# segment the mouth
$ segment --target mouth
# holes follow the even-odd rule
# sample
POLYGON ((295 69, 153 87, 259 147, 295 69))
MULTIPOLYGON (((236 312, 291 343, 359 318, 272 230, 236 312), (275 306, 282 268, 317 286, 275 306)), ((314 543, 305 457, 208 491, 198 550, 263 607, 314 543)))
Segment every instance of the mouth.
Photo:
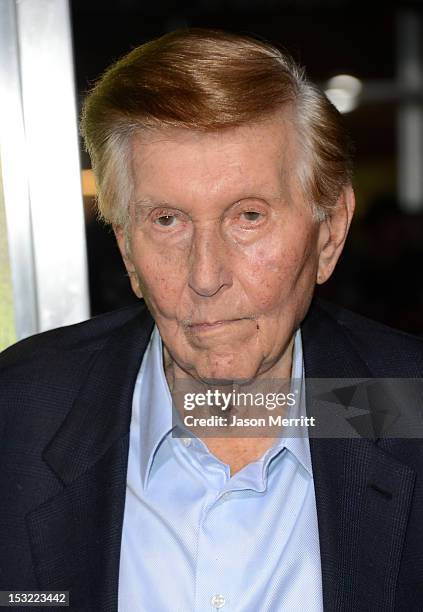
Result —
POLYGON ((189 324, 187 328, 196 333, 200 332, 204 332, 216 330, 240 321, 245 319, 232 319, 228 320, 205 321, 189 324))

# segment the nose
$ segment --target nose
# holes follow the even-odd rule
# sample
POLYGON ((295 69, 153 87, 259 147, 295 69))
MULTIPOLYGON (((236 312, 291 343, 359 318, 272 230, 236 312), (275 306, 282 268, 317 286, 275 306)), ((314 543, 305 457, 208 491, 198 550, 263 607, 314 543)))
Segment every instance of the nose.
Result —
POLYGON ((205 297, 211 297, 228 288, 232 285, 232 276, 229 269, 229 260, 226 246, 218 228, 196 228, 194 232, 193 241, 190 256, 190 267, 188 284, 193 291, 198 295, 205 297))

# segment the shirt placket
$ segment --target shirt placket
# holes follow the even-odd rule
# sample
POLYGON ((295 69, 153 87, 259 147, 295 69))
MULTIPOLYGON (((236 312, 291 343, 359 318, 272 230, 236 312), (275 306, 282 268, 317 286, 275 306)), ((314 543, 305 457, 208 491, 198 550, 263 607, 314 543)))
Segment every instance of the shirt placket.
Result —
POLYGON ((233 586, 236 573, 227 556, 228 548, 232 547, 229 539, 234 536, 234 530, 228 519, 228 506, 231 502, 231 491, 217 494, 205 504, 202 513, 199 527, 196 572, 195 601, 195 612, 202 612, 206 611, 213 612, 219 610, 226 612, 235 610, 233 586))

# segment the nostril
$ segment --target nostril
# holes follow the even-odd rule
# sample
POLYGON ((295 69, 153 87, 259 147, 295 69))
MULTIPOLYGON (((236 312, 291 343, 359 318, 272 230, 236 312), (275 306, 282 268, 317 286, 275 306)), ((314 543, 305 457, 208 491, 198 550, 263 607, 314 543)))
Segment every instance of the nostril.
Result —
POLYGON ((204 286, 196 286, 195 284, 189 283, 189 287, 198 295, 202 296, 203 297, 211 297, 215 295, 221 290, 224 285, 220 283, 217 287, 215 286, 212 288, 208 288, 204 286))

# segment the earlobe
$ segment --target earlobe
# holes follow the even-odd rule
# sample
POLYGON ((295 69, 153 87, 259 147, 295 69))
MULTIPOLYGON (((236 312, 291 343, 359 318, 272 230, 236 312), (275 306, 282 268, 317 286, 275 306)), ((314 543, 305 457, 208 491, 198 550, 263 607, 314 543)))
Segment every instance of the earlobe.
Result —
POLYGON ((355 207, 355 199, 353 190, 351 185, 347 185, 342 190, 335 207, 328 218, 321 224, 320 233, 321 242, 316 282, 321 285, 328 280, 331 275, 342 252, 348 233, 355 207))

